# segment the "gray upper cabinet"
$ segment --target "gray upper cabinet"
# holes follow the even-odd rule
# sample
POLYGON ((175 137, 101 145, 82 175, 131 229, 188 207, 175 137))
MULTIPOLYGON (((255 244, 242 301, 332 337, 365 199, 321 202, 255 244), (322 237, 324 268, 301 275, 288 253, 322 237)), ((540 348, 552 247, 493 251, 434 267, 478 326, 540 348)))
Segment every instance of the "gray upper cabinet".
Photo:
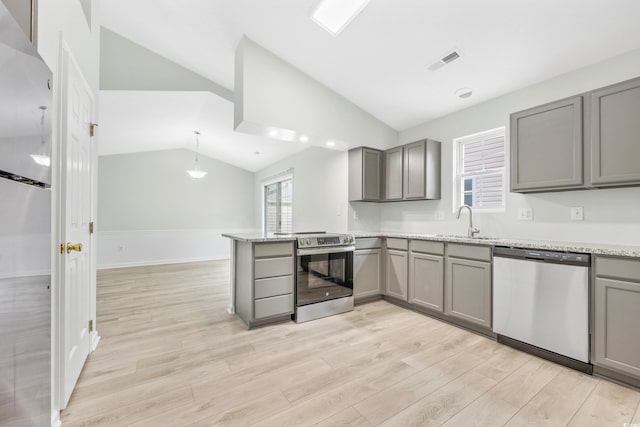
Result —
POLYGON ((366 147, 359 147, 350 150, 348 155, 349 163, 349 201, 380 201, 382 193, 381 177, 382 163, 382 151, 366 147))
POLYGON ((577 96, 512 114, 510 119, 511 169, 511 192, 522 192, 576 188, 583 187, 583 131, 582 96, 577 96))
POLYGON ((600 366, 611 369, 640 378, 640 311, 640 260, 608 257, 597 257, 595 265, 596 276, 594 298, 594 344, 593 361, 594 365, 600 366))
POLYGON ((441 144, 437 141, 427 139, 382 151, 365 147, 360 147, 349 150, 349 201, 388 201, 440 199, 441 195, 441 144))
POLYGON ((404 161, 403 182, 404 190, 403 199, 421 198, 425 198, 425 185, 424 176, 426 169, 425 158, 426 160, 425 149, 426 151, 425 141, 419 141, 409 144, 404 147, 404 161))
POLYGON ((36 45, 37 15, 37 0, 2 0, 7 9, 12 15, 31 42, 32 44, 36 45))
POLYGON ((383 199, 386 201, 397 200, 403 200, 403 147, 401 146, 384 151, 384 195, 383 199))
POLYGON ((422 140, 404 146, 403 194, 403 199, 407 200, 414 199, 440 199, 440 142, 429 140, 422 140))
POLYGON ((539 192, 603 187, 640 185, 640 132, 640 77, 592 91, 581 95, 547 104, 512 114, 510 122, 511 166, 511 192, 539 192))
POLYGON ((640 184, 640 78, 605 88, 591 93, 591 183, 595 186, 607 186, 640 184))

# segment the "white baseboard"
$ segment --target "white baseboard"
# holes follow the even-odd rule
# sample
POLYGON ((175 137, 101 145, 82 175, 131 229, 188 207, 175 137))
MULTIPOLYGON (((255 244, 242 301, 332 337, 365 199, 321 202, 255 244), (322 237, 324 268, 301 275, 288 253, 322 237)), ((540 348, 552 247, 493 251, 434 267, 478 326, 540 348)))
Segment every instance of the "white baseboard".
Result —
POLYGON ((93 331, 90 335, 90 352, 94 352, 96 349, 101 338, 97 331, 93 331))
POLYGON ((134 262, 127 262, 114 264, 104 265, 99 265, 97 269, 99 270, 116 268, 137 267, 157 265, 187 263, 196 262, 211 261, 224 260, 229 258, 196 258, 192 259, 181 258, 177 259, 169 259, 153 260, 134 262))
POLYGON ((222 233, 235 232, 251 232, 256 230, 243 230, 197 229, 187 230, 143 230, 121 231, 98 231, 97 236, 97 269, 128 267, 165 264, 230 259, 230 247, 228 238, 222 237, 222 233))
POLYGON ((59 427, 62 425, 60 417, 60 412, 56 410, 53 410, 51 416, 51 427, 59 427))

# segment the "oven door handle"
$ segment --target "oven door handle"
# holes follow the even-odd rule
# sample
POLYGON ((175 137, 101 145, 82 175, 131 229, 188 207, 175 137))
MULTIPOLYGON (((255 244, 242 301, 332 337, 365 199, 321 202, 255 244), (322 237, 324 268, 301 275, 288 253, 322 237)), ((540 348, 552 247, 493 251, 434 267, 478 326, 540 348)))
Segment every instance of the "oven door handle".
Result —
POLYGON ((297 249, 297 256, 316 255, 321 254, 338 253, 351 252, 355 251, 355 246, 351 245, 349 246, 327 247, 311 249, 297 249))

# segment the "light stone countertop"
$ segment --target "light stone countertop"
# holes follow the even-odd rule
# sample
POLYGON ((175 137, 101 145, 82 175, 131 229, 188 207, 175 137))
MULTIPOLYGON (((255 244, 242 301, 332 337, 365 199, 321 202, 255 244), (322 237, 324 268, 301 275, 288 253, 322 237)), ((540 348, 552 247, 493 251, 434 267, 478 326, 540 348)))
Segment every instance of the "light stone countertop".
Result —
POLYGON ((470 238, 466 236, 453 235, 427 234, 419 234, 392 232, 353 232, 354 238, 379 237, 387 237, 420 240, 425 240, 493 246, 499 246, 562 251, 628 257, 635 257, 640 258, 640 246, 633 246, 587 243, 536 240, 524 239, 482 237, 478 238, 470 238))
MULTIPOLYGON (((562 251, 628 257, 640 258, 640 246, 633 246, 602 244, 550 241, 504 238, 489 238, 485 237, 475 238, 470 238, 466 236, 438 234, 422 234, 391 232, 352 232, 356 239, 371 237, 385 237, 458 243, 492 246, 500 246, 562 251)), ((249 242, 295 241, 295 236, 289 235, 278 235, 258 233, 228 233, 221 236, 236 240, 249 242)))
POLYGON ((275 235, 272 233, 223 233, 222 236, 235 240, 246 242, 261 242, 284 241, 295 241, 297 237, 290 235, 275 235))

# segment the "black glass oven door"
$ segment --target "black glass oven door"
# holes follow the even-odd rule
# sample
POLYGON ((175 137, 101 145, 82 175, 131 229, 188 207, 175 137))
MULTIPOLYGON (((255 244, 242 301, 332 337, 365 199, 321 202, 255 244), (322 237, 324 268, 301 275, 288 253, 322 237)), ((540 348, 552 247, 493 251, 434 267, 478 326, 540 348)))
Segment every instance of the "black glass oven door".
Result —
POLYGON ((296 289, 296 304, 299 306, 353 295, 353 273, 352 269, 353 257, 353 252, 344 252, 340 253, 329 253, 297 256, 296 289))

